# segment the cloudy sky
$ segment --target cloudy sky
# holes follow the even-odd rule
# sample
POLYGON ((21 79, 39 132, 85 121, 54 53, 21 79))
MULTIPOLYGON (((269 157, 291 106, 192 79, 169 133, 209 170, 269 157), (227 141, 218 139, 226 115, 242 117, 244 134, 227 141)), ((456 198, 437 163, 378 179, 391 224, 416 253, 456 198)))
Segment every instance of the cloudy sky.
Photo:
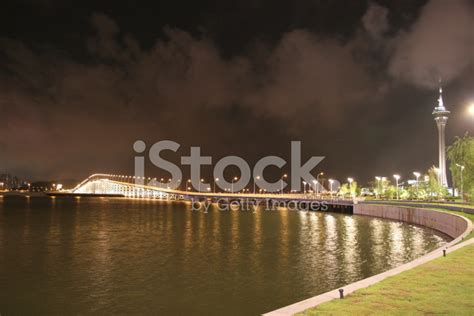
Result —
MULTIPOLYGON (((439 77, 443 80, 445 105, 452 111, 447 130, 447 143, 468 131, 474 133, 474 122, 465 115, 466 104, 474 98, 474 3, 468 0, 329 1, 325 0, 278 1, 156 1, 150 3, 131 1, 97 1, 17 0, 6 1, 0 14, 0 171, 7 172, 31 179, 82 178, 93 172, 131 173, 133 169, 133 142, 139 138, 148 144, 167 138, 183 145, 173 158, 189 154, 189 145, 201 146, 203 154, 214 156, 215 161, 224 155, 240 155, 252 165, 262 156, 271 155, 289 156, 291 140, 302 140, 303 157, 326 156, 317 171, 342 180, 350 176, 365 182, 377 175, 400 173, 408 178, 414 170, 425 170, 437 162, 437 132, 431 113, 436 103, 439 77)), ((167 176, 162 170, 148 167, 148 176, 167 176)))

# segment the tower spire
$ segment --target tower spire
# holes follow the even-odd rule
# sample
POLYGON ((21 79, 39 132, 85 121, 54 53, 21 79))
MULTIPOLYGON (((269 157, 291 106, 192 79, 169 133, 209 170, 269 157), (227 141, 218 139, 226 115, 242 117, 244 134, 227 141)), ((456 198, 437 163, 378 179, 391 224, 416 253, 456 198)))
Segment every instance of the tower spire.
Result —
POLYGON ((440 77, 439 82, 439 91, 438 106, 437 108, 441 110, 445 110, 445 108, 442 96, 443 91, 442 88, 442 81, 440 77))

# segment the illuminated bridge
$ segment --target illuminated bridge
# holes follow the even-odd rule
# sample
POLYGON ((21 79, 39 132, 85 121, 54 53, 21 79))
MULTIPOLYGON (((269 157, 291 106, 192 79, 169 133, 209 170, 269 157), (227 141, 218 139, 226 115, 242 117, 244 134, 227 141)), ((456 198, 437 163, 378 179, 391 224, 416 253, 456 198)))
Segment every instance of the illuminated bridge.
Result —
MULTIPOLYGON (((327 204, 330 210, 345 212, 352 212, 353 200, 330 198, 322 198, 312 193, 308 194, 296 193, 287 194, 275 193, 254 193, 246 192, 242 193, 220 192, 206 192, 186 191, 164 188, 162 183, 156 181, 149 178, 148 184, 136 184, 134 177, 130 176, 103 174, 93 174, 69 191, 57 193, 49 193, 50 195, 63 196, 111 196, 144 199, 173 200, 201 201, 238 200, 251 200, 259 202, 267 201, 271 201, 307 203, 318 202, 327 204)), ((141 178, 144 182, 147 178, 141 178)))

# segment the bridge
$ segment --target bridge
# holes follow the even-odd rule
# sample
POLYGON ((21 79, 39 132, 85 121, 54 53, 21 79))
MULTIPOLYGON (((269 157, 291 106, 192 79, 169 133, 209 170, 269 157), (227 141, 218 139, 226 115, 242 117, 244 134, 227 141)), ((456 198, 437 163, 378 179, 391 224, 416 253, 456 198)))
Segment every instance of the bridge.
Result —
POLYGON ((150 178, 143 177, 139 179, 144 182, 148 179, 148 184, 139 184, 135 183, 136 177, 131 176, 107 174, 93 174, 84 180, 71 190, 63 192, 50 192, 49 195, 62 196, 111 196, 144 199, 153 199, 173 201, 183 200, 186 201, 207 201, 216 202, 225 200, 228 201, 253 201, 257 203, 261 203, 270 201, 276 203, 280 202, 285 203, 293 202, 306 204, 313 203, 323 203, 328 206, 328 210, 348 213, 352 213, 352 205, 358 201, 331 197, 324 198, 314 193, 255 193, 245 192, 241 193, 229 192, 201 192, 186 190, 181 190, 166 188, 161 183, 154 181, 150 178))

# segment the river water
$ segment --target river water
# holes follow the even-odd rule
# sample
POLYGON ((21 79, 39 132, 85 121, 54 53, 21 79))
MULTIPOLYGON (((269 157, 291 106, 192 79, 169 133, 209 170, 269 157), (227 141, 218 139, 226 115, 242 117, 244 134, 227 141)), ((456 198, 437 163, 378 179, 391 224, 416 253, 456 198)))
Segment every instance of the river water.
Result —
POLYGON ((47 314, 52 315, 87 314, 149 314, 172 315, 196 314, 215 315, 257 315, 342 286, 400 265, 443 245, 450 237, 429 229, 399 222, 368 217, 333 213, 280 210, 276 211, 221 211, 214 209, 207 213, 190 210, 190 206, 183 202, 169 202, 98 198, 2 197, 0 201, 0 314, 47 314))

